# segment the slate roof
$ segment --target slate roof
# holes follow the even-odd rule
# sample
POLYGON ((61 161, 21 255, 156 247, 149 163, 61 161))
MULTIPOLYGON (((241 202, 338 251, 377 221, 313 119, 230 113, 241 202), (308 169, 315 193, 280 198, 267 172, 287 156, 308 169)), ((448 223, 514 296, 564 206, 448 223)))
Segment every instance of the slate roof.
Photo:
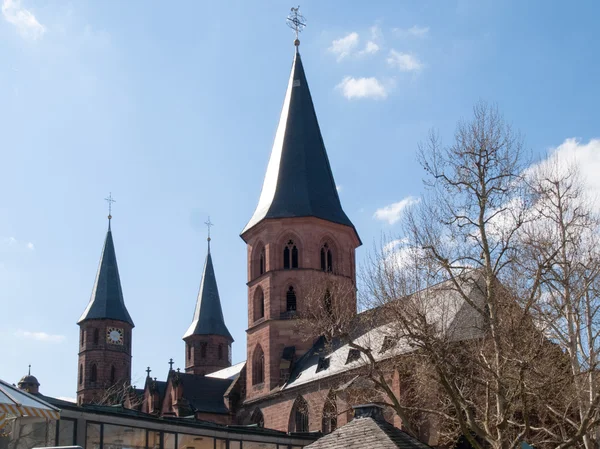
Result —
POLYGON ((306 447, 306 449, 362 449, 366 448, 375 449, 394 449, 398 448, 407 449, 430 449, 431 447, 410 436, 405 432, 384 421, 367 417, 365 418, 357 418, 306 447))
POLYGON ((212 373, 206 375, 206 377, 210 377, 215 378, 232 380, 236 378, 244 367, 246 362, 244 361, 231 366, 212 373))
POLYGON ((352 227, 356 231, 352 223, 343 210, 340 201, 328 158, 299 52, 296 51, 280 118, 258 205, 252 217, 242 232, 242 235, 264 219, 296 217, 315 217, 352 227))
MULTIPOLYGON (((430 323, 434 323, 452 339, 458 341, 481 337, 483 330, 482 317, 470 306, 452 286, 451 282, 445 282, 414 294, 403 300, 420 301, 423 309, 427 313, 430 323)), ((363 355, 359 353, 357 358, 348 357, 352 348, 345 342, 334 341, 327 344, 322 336, 314 344, 294 365, 289 380, 281 389, 289 389, 324 378, 350 371, 361 366, 366 362, 363 355)), ((405 338, 398 338, 396 329, 387 322, 385 309, 371 309, 356 316, 355 333, 351 338, 362 346, 371 348, 375 360, 380 361, 409 352, 414 349, 405 338), (393 338, 393 344, 383 351, 385 339, 393 338)), ((465 289, 473 302, 481 303, 482 299, 478 276, 468 276, 463 280, 465 289)))
POLYGON ((191 409, 195 412, 220 413, 228 413, 230 412, 225 405, 224 396, 232 381, 233 380, 215 378, 199 375, 183 373, 176 373, 183 386, 183 398, 186 399, 191 409))
POLYGON ((109 220, 109 225, 97 273, 94 284, 90 301, 80 318, 78 324, 88 320, 101 319, 112 319, 128 323, 133 327, 134 325, 125 305, 122 291, 115 250, 109 220))
POLYGON ((203 272, 195 310, 192 322, 183 337, 184 339, 193 335, 218 335, 228 337, 232 343, 234 341, 225 324, 214 269, 210 249, 210 242, 209 245, 203 272))

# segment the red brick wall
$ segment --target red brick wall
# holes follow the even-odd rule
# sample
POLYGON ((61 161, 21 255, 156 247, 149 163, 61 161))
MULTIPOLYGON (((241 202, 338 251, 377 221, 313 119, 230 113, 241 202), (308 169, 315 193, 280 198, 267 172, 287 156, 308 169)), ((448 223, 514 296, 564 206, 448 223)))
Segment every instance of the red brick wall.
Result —
POLYGON ((106 389, 111 386, 111 367, 115 367, 115 383, 131 383, 131 350, 132 326, 123 322, 112 320, 91 320, 80 324, 79 355, 79 361, 77 369, 77 394, 79 403, 86 403, 96 401, 103 396, 106 389), (124 342, 122 346, 107 343, 107 328, 118 328, 124 330, 124 342), (91 382, 93 365, 96 365, 97 371, 96 382, 91 382), (83 382, 80 384, 80 366, 83 366, 83 382), (98 343, 94 342, 94 330, 98 330, 98 343), (81 336, 82 331, 84 335, 83 342, 81 336))
POLYGON ((193 335, 185 339, 185 372, 193 374, 209 374, 227 367, 231 366, 229 355, 231 350, 231 343, 227 337, 212 335, 193 335), (206 357, 202 357, 202 345, 206 343, 206 357), (221 345, 222 351, 222 357, 219 359, 219 345, 221 345))

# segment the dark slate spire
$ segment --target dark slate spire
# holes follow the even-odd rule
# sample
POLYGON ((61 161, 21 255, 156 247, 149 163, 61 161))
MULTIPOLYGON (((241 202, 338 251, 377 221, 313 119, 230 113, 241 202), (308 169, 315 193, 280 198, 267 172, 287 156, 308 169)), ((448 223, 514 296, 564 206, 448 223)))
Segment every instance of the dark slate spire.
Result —
POLYGON ((264 219, 273 218, 302 217, 315 217, 355 228, 342 209, 307 82, 300 55, 296 46, 296 51, 283 106, 259 202, 253 216, 242 232, 243 234, 264 219))
POLYGON ((193 335, 218 335, 227 337, 232 341, 234 341, 225 324, 214 270, 210 250, 210 236, 208 242, 208 250, 204 267, 200 288, 197 299, 193 320, 190 326, 183 337, 184 339, 193 335))
POLYGON ((88 320, 101 319, 112 319, 121 321, 134 325, 125 305, 119 275, 115 250, 112 235, 109 217, 109 225, 94 285, 90 301, 78 322, 78 324, 88 320))

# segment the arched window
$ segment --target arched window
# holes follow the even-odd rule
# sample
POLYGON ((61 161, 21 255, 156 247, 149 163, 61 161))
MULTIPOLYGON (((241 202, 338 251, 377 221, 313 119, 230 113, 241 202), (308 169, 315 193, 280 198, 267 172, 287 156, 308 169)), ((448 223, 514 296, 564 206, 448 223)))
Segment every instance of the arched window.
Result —
POLYGON ((264 297, 264 293, 262 288, 258 287, 255 293, 254 308, 254 321, 264 318, 265 310, 264 297))
POLYGON ((320 254, 321 268, 322 271, 330 272, 333 271, 333 260, 332 251, 327 242, 321 248, 320 254))
POLYGON ((260 275, 264 274, 266 269, 265 266, 265 250, 266 249, 262 248, 259 254, 259 275, 260 275))
POLYGON ((192 348, 191 344, 187 344, 187 356, 188 360, 191 360, 192 354, 192 348))
POLYGON ((322 433, 327 434, 333 432, 337 427, 337 411, 336 398, 334 394, 330 393, 327 398, 325 402, 323 410, 322 427, 322 433))
POLYGON ((114 384, 116 380, 116 370, 115 366, 111 366, 110 379, 111 384, 114 384))
POLYGON ((201 358, 206 358, 207 348, 207 343, 205 342, 201 342, 200 345, 201 358))
POLYGON ((255 385, 260 384, 264 382, 264 353, 259 344, 255 349, 254 354, 252 368, 252 384, 255 385))
POLYGON ((97 381, 97 368, 96 364, 92 364, 91 368, 90 381, 91 382, 93 383, 97 381))
POLYGON ((288 312, 292 312, 297 310, 297 307, 296 294, 293 286, 290 286, 286 294, 286 309, 288 312))
POLYGON ((284 259, 284 269, 298 268, 299 251, 293 240, 290 239, 287 243, 284 249, 283 255, 284 259))
POLYGON ((82 385, 83 383, 83 366, 84 365, 80 364, 79 369, 79 384, 82 385))
POLYGON ((84 344, 84 339, 85 333, 84 329, 81 329, 81 334, 80 336, 81 341, 80 343, 82 347, 84 344))
POLYGON ((93 334, 93 343, 94 345, 98 345, 99 343, 99 329, 95 328, 93 334))
POLYGON ((290 431, 295 432, 309 432, 309 421, 308 404, 302 397, 298 397, 295 402, 291 412, 290 421, 290 431))
POLYGON ((264 417, 259 408, 255 409, 251 416, 250 420, 251 424, 254 424, 258 427, 263 428, 264 426, 264 417))
POLYGON ((223 359, 223 348, 222 344, 219 344, 218 347, 218 359, 221 360, 223 359))

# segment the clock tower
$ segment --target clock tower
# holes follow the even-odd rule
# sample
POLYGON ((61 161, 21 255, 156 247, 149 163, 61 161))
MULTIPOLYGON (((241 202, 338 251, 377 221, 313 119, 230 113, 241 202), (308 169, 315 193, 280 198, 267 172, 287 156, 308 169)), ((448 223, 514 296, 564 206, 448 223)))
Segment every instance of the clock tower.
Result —
POLYGON ((111 216, 109 214, 109 225, 90 301, 78 322, 80 327, 78 376, 77 381, 77 400, 79 404, 102 401, 107 402, 121 400, 116 396, 122 396, 122 389, 129 386, 131 379, 131 365, 132 331, 134 324, 124 303, 110 223, 111 216))

